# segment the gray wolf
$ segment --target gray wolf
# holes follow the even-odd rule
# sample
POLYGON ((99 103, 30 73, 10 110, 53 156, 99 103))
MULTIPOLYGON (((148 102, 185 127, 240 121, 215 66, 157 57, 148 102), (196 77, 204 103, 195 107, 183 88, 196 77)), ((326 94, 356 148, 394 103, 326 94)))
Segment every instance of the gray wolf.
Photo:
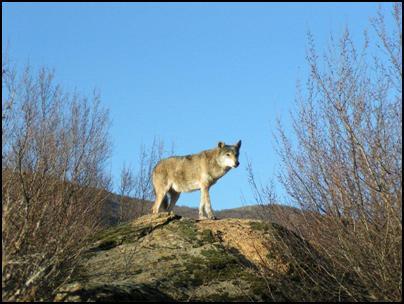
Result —
POLYGON ((167 211, 171 211, 178 199, 181 192, 191 192, 197 190, 201 190, 201 197, 199 209, 199 219, 216 219, 213 213, 209 193, 209 188, 231 169, 239 166, 239 152, 241 144, 241 140, 234 145, 227 145, 223 142, 219 142, 216 148, 205 150, 197 154, 182 156, 175 156, 164 159, 157 163, 152 173, 152 180, 155 193, 155 202, 151 211, 155 214, 159 212, 161 205, 167 211), (168 203, 168 195, 171 199, 168 203))

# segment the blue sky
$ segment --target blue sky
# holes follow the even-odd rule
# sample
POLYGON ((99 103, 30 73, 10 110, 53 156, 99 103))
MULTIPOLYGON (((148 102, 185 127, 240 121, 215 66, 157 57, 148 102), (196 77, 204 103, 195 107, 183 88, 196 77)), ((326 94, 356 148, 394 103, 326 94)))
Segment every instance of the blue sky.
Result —
MULTIPOLYGON (((33 67, 47 66, 55 69, 57 81, 67 90, 75 90, 90 96, 94 88, 100 90, 103 104, 110 109, 113 154, 109 165, 116 187, 122 163, 130 163, 136 169, 140 146, 152 144, 153 138, 163 140, 169 149, 174 142, 176 155, 184 155, 215 147, 218 141, 233 143, 242 139, 240 167, 230 172, 210 190, 213 209, 233 208, 253 202, 247 179, 245 167, 247 157, 252 161, 258 178, 264 183, 275 177, 279 168, 279 159, 274 150, 274 142, 271 134, 276 126, 276 119, 280 117, 286 129, 290 129, 289 111, 293 111, 296 81, 304 78, 307 72, 305 57, 307 30, 312 32, 319 50, 324 49, 331 33, 336 37, 348 26, 355 41, 361 41, 363 30, 369 26, 369 18, 375 15, 378 5, 388 12, 391 4, 363 3, 104 3, 43 4, 2 3, 2 46, 8 44, 11 58, 20 67, 29 62, 33 67)), ((199 201, 199 192, 182 195, 177 204, 196 207, 199 201)), ((282 190, 277 188, 283 201, 282 190)))

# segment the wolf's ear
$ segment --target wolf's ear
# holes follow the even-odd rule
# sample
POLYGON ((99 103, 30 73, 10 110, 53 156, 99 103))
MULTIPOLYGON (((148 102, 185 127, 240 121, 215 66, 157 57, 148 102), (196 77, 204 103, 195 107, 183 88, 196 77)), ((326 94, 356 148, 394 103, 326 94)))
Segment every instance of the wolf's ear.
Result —
POLYGON ((224 142, 220 142, 222 141, 218 142, 218 146, 219 148, 223 148, 225 146, 224 142))
POLYGON ((240 140, 236 143, 236 147, 239 149, 241 146, 241 140, 240 140))

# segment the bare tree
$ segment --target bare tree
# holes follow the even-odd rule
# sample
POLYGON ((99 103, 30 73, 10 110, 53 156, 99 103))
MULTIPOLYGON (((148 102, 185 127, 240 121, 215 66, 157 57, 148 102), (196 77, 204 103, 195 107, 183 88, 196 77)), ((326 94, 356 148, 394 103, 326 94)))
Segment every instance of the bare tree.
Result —
MULTIPOLYGON (((150 205, 150 201, 154 199, 154 192, 152 182, 152 171, 157 163, 167 152, 165 149, 164 142, 155 138, 149 147, 142 145, 140 149, 138 161, 138 167, 136 171, 129 167, 124 165, 121 171, 121 176, 119 188, 120 219, 121 223, 149 213, 148 205, 150 205)), ((173 147, 169 153, 173 155, 173 147)))
MULTIPOLYGON (((397 3, 393 5, 392 15, 395 26, 394 30, 387 30, 384 16, 380 11, 371 22, 375 35, 371 36, 365 33, 364 45, 360 48, 355 45, 347 28, 339 41, 332 40, 321 61, 316 51, 313 37, 309 34, 309 48, 307 58, 310 69, 310 74, 305 87, 299 87, 297 101, 297 114, 293 116, 293 126, 295 138, 291 138, 280 124, 276 138, 283 165, 279 178, 293 203, 301 207, 301 220, 287 223, 312 242, 321 253, 335 265, 334 271, 325 271, 321 274, 334 280, 351 300, 378 300, 401 301, 402 284, 402 3, 397 3)), ((333 292, 324 285, 324 292, 333 292)), ((313 280, 321 279, 314 276, 313 280)))
POLYGON ((60 86, 54 84, 53 72, 42 68, 37 74, 28 66, 20 77, 7 61, 3 61, 2 70, 2 105, 4 110, 2 118, 2 275, 4 300, 49 300, 52 293, 66 276, 67 265, 72 266, 85 240, 98 227, 100 206, 106 195, 110 184, 110 179, 104 168, 110 152, 110 144, 108 138, 108 112, 101 108, 99 95, 95 92, 91 101, 76 94, 68 94, 63 92, 60 86))
POLYGON ((120 194, 119 201, 119 209, 120 207, 119 222, 123 223, 133 216, 133 209, 130 202, 129 197, 133 191, 135 187, 135 182, 133 174, 131 168, 125 164, 124 164, 122 168, 120 177, 119 196, 120 194))
POLYGON ((135 177, 135 183, 136 185, 134 193, 135 197, 141 200, 152 200, 154 196, 153 190, 152 179, 151 180, 153 170, 158 161, 163 157, 164 153, 164 142, 154 139, 150 147, 148 149, 143 145, 140 150, 139 163, 139 167, 137 173, 135 177))

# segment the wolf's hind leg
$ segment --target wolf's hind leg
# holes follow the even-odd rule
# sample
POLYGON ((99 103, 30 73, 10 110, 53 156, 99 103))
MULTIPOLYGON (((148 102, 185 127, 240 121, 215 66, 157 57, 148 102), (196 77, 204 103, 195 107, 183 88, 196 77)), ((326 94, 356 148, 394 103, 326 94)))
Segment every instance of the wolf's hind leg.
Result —
POLYGON ((178 192, 172 189, 169 190, 170 198, 170 202, 167 209, 168 212, 172 211, 175 205, 179 198, 180 194, 180 192, 178 192))
POLYGON ((166 194, 163 199, 161 206, 161 208, 163 211, 167 211, 169 206, 169 199, 167 195, 168 194, 166 194))
POLYGON ((152 212, 153 214, 157 214, 159 212, 161 204, 163 204, 166 199, 167 201, 166 193, 161 191, 161 192, 156 193, 156 197, 155 202, 152 208, 152 212))
POLYGON ((152 175, 152 179, 153 187, 155 195, 155 202, 152 208, 152 213, 156 215, 159 211, 162 204, 165 210, 167 207, 167 193, 170 188, 170 187, 167 183, 165 177, 155 171, 154 171, 152 175))

